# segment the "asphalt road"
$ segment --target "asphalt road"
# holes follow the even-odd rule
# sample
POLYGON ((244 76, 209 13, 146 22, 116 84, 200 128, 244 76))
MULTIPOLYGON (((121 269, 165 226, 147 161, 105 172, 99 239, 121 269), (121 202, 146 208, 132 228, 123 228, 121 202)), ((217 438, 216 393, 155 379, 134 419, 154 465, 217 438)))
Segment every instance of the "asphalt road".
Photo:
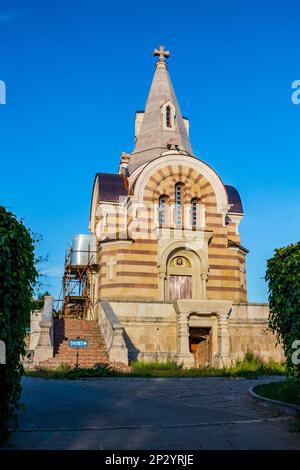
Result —
POLYGON ((235 449, 300 449, 300 434, 291 432, 293 418, 272 410, 266 406, 256 402, 249 396, 248 389, 255 384, 276 380, 280 379, 268 377, 257 380, 221 378, 147 379, 118 379, 112 378, 71 381, 24 378, 22 400, 26 407, 20 414, 20 428, 12 434, 3 448, 12 450, 23 449, 112 449, 118 450, 141 449, 151 450, 160 449, 168 450, 235 449))

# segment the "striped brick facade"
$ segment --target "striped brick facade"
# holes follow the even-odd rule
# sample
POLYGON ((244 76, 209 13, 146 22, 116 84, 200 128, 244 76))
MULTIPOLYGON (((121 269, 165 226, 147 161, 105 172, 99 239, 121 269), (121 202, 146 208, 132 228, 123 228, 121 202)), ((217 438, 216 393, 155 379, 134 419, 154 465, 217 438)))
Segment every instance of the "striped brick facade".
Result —
MULTIPOLYGON (((175 202, 175 185, 179 182, 184 183, 184 192, 182 204, 187 210, 183 212, 183 227, 191 229, 188 210, 192 199, 196 197, 200 200, 201 207, 205 209, 205 226, 197 229, 200 233, 204 229, 211 231, 211 238, 208 244, 208 262, 209 266, 206 290, 206 298, 211 299, 230 299, 234 301, 246 301, 246 289, 242 267, 245 263, 245 251, 236 247, 228 246, 230 240, 236 244, 240 245, 240 237, 237 231, 237 225, 229 220, 225 223, 224 214, 218 213, 216 197, 212 184, 201 174, 189 166, 190 156, 182 156, 187 162, 183 165, 167 165, 154 172, 149 178, 145 186, 142 200, 143 204, 132 208, 132 199, 137 181, 133 180, 128 188, 128 196, 126 202, 110 204, 106 202, 97 201, 97 216, 95 222, 95 232, 99 236, 100 246, 99 298, 134 298, 159 300, 159 280, 157 244, 155 229, 158 225, 157 210, 160 195, 168 196, 168 206, 170 211, 175 202), (109 264, 111 259, 115 263, 109 276, 109 264)), ((171 212, 168 216, 168 227, 172 227, 171 212)))

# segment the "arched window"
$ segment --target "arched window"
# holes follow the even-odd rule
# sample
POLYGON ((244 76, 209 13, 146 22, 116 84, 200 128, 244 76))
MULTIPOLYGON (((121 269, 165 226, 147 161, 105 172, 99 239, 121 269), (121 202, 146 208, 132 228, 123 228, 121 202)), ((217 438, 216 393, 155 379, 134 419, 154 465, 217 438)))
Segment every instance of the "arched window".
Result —
POLYGON ((159 220, 159 225, 162 226, 166 225, 167 223, 167 211, 168 197, 165 195, 161 195, 159 199, 159 206, 158 210, 159 220))
POLYGON ((182 225, 183 221, 183 200, 184 184, 182 183, 177 183, 175 186, 175 224, 178 225, 182 225))
POLYGON ((172 131, 172 132, 176 130, 176 109, 174 105, 169 101, 164 103, 161 107, 162 126, 163 130, 172 131))
POLYGON ((169 104, 166 108, 166 126, 167 128, 171 128, 172 127, 172 123, 171 108, 169 104))
POLYGON ((200 224, 200 202, 199 198, 193 198, 191 202, 192 214, 191 213, 192 223, 192 227, 193 229, 199 226, 200 224))

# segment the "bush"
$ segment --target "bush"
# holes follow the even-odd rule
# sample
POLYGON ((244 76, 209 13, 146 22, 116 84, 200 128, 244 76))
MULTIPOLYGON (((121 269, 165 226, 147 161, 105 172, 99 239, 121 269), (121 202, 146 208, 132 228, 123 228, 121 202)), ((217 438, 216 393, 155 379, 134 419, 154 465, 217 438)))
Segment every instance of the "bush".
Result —
POLYGON ((0 206, 0 339, 6 343, 6 364, 0 365, 0 441, 6 437, 10 426, 15 426, 21 391, 21 378, 23 371, 21 356, 25 354, 24 341, 26 329, 30 316, 32 293, 38 274, 35 268, 34 249, 34 241, 23 223, 17 220, 15 216, 0 206))
POLYGON ((295 346, 295 342, 300 340, 300 242, 276 250, 274 255, 267 263, 267 269, 265 278, 268 283, 269 293, 270 314, 269 319, 269 327, 276 335, 277 339, 283 346, 287 360, 288 371, 293 374, 300 376, 300 364, 296 364, 294 358, 295 346))

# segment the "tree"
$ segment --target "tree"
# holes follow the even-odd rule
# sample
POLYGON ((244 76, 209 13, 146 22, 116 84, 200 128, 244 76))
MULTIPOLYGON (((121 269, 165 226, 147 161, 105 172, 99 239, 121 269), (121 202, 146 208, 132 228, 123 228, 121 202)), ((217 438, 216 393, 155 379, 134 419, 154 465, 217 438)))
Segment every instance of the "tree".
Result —
POLYGON ((0 441, 6 437, 10 426, 16 425, 21 391, 21 379, 23 372, 21 358, 25 353, 24 340, 32 303, 33 289, 38 276, 35 264, 34 246, 35 242, 29 230, 11 213, 7 211, 4 207, 0 206, 0 339, 6 344, 6 363, 0 365, 0 441))
POLYGON ((295 363, 295 341, 300 341, 300 241, 298 242, 275 250, 274 256, 267 261, 267 269, 265 279, 268 283, 270 312, 269 319, 269 327, 276 335, 277 339, 283 346, 287 361, 288 370, 298 376, 300 375, 300 365, 295 363))

